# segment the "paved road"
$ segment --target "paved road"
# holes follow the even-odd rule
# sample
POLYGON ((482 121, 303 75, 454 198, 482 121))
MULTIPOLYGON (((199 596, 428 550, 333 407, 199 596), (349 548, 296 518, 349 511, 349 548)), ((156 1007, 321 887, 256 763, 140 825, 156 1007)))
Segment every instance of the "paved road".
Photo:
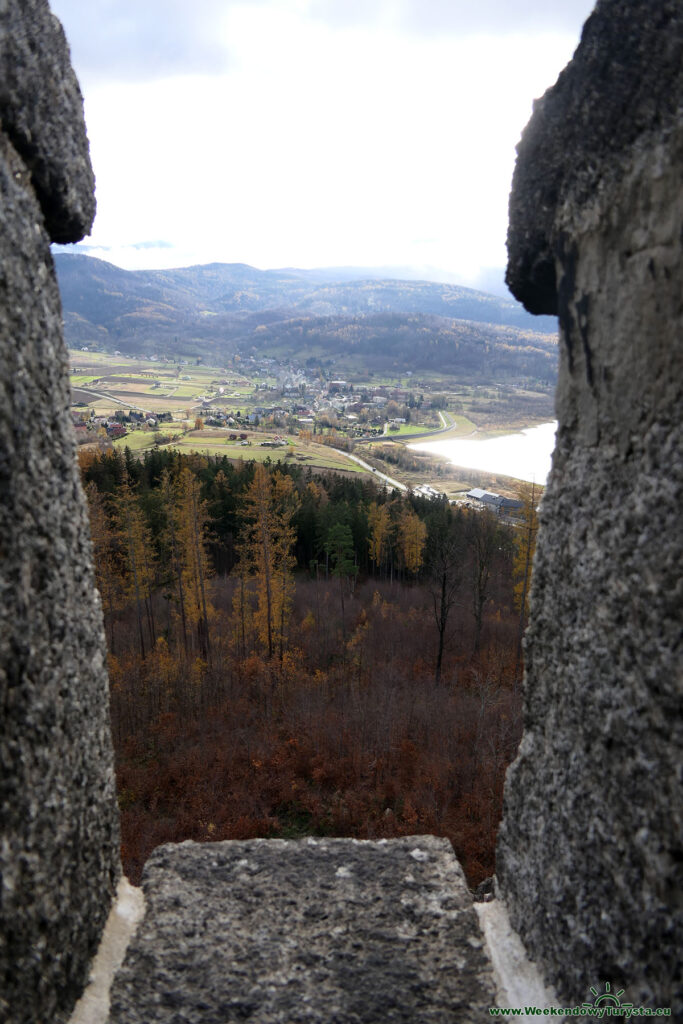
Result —
POLYGON ((350 459, 371 473, 375 477, 383 480, 393 487, 406 492, 410 489, 400 482, 378 471, 366 462, 354 455, 338 449, 331 449, 336 452, 350 459))
POLYGON ((78 386, 74 389, 103 400, 113 402, 134 410, 139 411, 144 413, 148 411, 144 408, 120 399, 111 394, 97 392, 91 389, 80 386, 78 386))
MULTIPOLYGON (((410 491, 409 487, 398 481, 380 472, 363 460, 356 456, 340 450, 334 450, 350 459, 373 474, 374 477, 381 479, 389 485, 402 491, 410 491)), ((403 435, 400 439, 410 443, 414 440, 435 436, 450 430, 454 425, 453 419, 446 413, 439 411, 438 414, 442 424, 441 428, 423 433, 407 435, 403 435)), ((392 439, 393 435, 385 434, 377 437, 357 439, 357 442, 366 441, 375 441, 392 439)))

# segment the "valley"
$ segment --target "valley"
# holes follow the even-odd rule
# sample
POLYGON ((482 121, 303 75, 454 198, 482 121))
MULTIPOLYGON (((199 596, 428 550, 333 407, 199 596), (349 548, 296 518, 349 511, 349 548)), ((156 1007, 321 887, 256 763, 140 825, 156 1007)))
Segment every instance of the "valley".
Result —
POLYGON ((295 460, 319 470, 384 474, 408 487, 429 485, 455 500, 473 486, 509 491, 515 484, 506 478, 453 466, 449 461, 407 446, 414 441, 493 437, 552 420, 558 344, 552 317, 531 318, 516 302, 461 287, 428 282, 352 278, 352 272, 285 270, 264 272, 244 265, 213 265, 168 271, 125 271, 91 257, 59 254, 55 258, 64 308, 65 331, 71 350, 72 413, 80 445, 121 446, 139 452, 164 445, 242 460, 295 460), (347 457, 357 448, 357 460, 347 457))
POLYGON ((166 446, 239 460, 297 461, 318 470, 385 474, 409 487, 427 484, 455 499, 474 486, 510 491, 510 480, 454 467, 448 461, 408 447, 417 441, 493 437, 552 419, 552 399, 545 389, 527 384, 464 385, 446 375, 403 375, 375 380, 355 373, 355 380, 332 379, 291 362, 244 357, 219 368, 185 360, 131 358, 122 354, 71 350, 72 415, 79 445, 103 449, 112 445, 140 452, 166 446), (354 451, 370 471, 348 456, 354 451))

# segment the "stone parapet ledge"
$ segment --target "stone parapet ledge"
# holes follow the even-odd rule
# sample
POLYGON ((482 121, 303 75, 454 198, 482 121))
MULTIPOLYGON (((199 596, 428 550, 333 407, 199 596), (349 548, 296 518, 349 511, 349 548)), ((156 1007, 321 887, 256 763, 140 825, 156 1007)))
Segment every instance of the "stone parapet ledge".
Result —
MULTIPOLYGON (((172 1022, 219 1024, 248 1020, 261 1024, 406 1022, 425 1024, 468 1023, 485 1020, 497 1000, 491 964, 464 875, 447 840, 422 836, 372 842, 342 839, 228 841, 210 844, 185 843, 157 848, 147 863, 143 877, 146 911, 115 980, 111 996, 110 1024, 151 1024, 172 1022)), ((94 1024, 94 1018, 78 1018, 72 1024, 94 1024)))

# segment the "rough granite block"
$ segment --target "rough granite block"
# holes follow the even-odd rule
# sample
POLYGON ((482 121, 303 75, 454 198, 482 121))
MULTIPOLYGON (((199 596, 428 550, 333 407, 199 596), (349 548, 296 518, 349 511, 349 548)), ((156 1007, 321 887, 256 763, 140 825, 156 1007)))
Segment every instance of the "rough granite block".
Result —
POLYGON ((526 644, 525 727, 519 754, 508 773, 495 870, 513 922, 530 953, 567 1003, 590 999, 590 987, 609 982, 635 1004, 683 1009, 680 951, 683 947, 681 864, 683 857, 681 611, 683 604, 683 463, 681 420, 683 403, 683 9, 680 0, 601 0, 586 25, 575 58, 540 102, 521 142, 510 204, 508 283, 532 313, 559 312, 560 366, 557 395, 558 431, 552 471, 542 505, 526 644))
POLYGON ((147 910, 113 988, 110 1024, 229 1024, 250 1019, 255 1024, 361 1024, 400 1022, 415 1024, 467 1024, 484 1020, 495 1000, 491 969, 465 880, 448 841, 429 836, 374 842, 338 839, 228 841, 210 844, 185 843, 157 848, 147 863, 142 880, 147 910))
POLYGON ((95 588, 87 511, 81 488, 69 408, 68 358, 62 335, 62 311, 49 248, 50 239, 78 238, 89 226, 94 208, 91 172, 80 97, 61 28, 43 0, 0 0, 0 1020, 5 1024, 56 1024, 66 1018, 83 988, 120 873, 118 818, 109 720, 105 646, 99 597, 95 588))
POLYGON ((95 212, 94 180, 83 116, 83 101, 78 82, 70 62, 70 54, 61 24, 51 12, 47 0, 0 0, 0 114, 3 132, 11 142, 28 170, 32 187, 38 199, 50 239, 55 242, 76 242, 90 231, 95 212))

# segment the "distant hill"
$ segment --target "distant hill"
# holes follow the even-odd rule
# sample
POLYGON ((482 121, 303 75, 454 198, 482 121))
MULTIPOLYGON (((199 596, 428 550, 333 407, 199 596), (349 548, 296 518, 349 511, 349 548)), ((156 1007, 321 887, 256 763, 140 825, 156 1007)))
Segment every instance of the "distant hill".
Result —
POLYGON ((358 358, 378 369, 431 369, 487 376, 493 373, 554 379, 557 353, 555 320, 549 317, 532 317, 516 302, 455 285, 406 280, 351 278, 347 267, 337 272, 342 279, 334 280, 335 270, 259 270, 244 264, 212 264, 172 270, 128 271, 84 255, 56 254, 55 261, 63 303, 67 343, 77 347, 91 342, 110 350, 213 356, 246 350, 301 361, 330 358, 348 362, 358 358))
POLYGON ((555 337, 512 327, 452 319, 422 314, 376 313, 363 316, 307 317, 274 322, 242 335, 242 347, 251 354, 261 354, 312 364, 328 360, 335 365, 337 372, 351 372, 359 366, 376 373, 394 375, 409 369, 456 375, 473 380, 489 380, 501 377, 528 377, 550 383, 556 379, 557 345, 555 337))

